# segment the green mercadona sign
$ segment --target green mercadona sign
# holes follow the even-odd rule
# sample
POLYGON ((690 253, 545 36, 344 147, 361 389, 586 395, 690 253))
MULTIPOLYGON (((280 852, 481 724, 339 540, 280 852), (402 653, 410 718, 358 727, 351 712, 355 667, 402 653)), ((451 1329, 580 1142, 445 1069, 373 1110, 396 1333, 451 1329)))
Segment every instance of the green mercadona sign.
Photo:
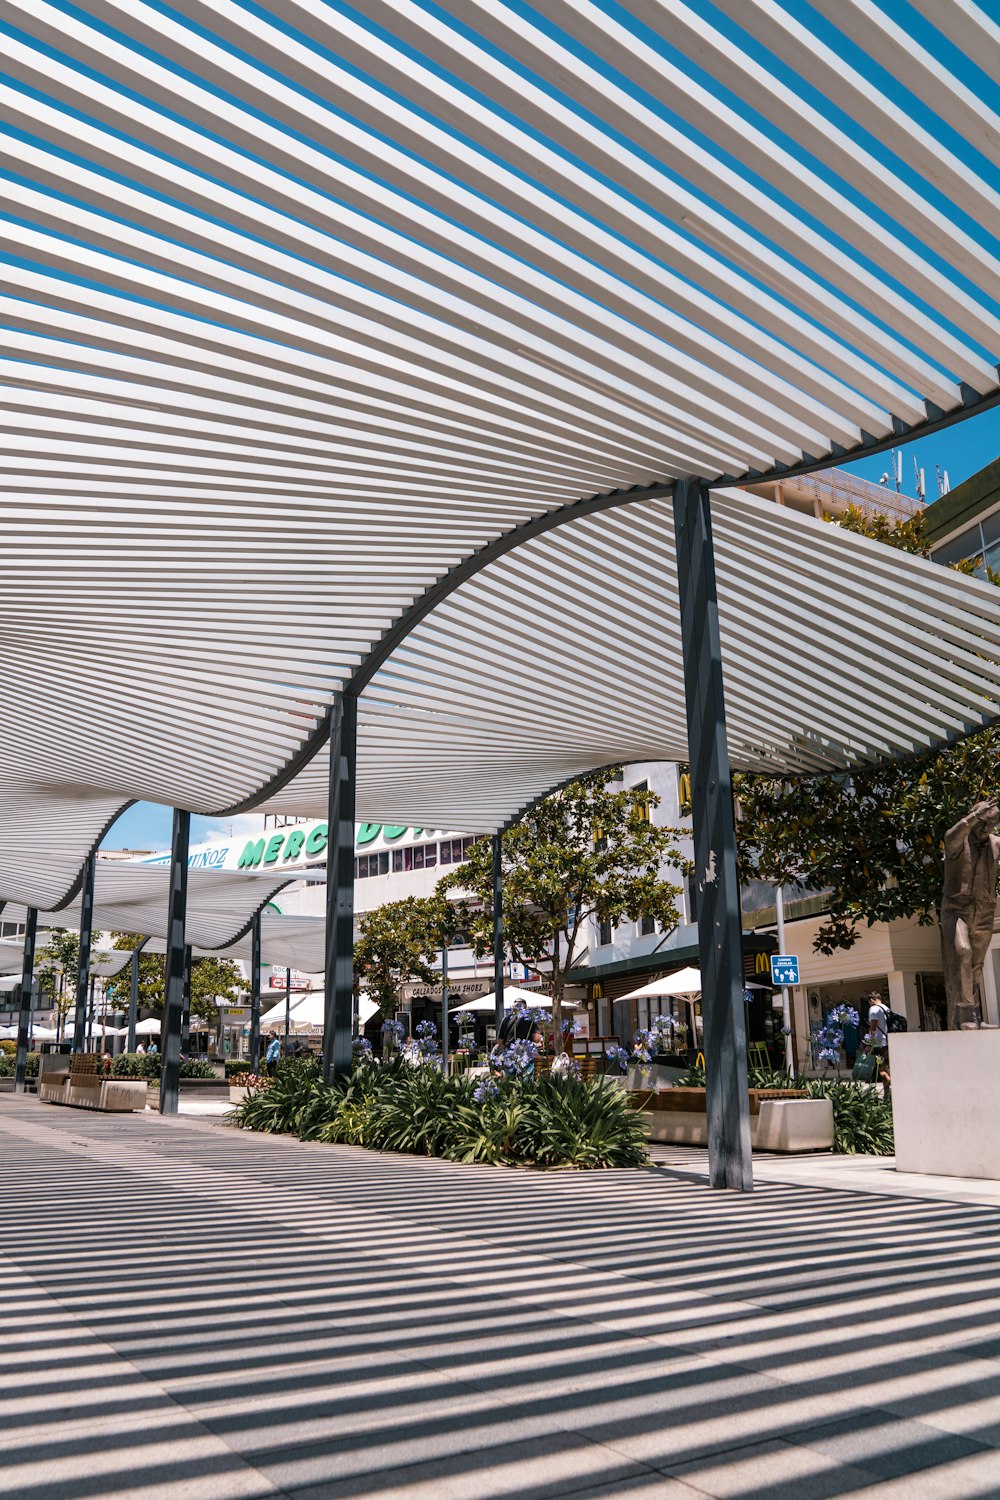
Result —
MULTIPOLYGON (((328 823, 324 821, 309 825, 298 825, 277 831, 270 836, 248 841, 239 857, 238 869, 322 859, 325 855, 328 842, 328 823)), ((355 847, 360 848, 370 845, 381 835, 386 843, 398 842, 410 829, 406 826, 363 823, 356 826, 355 847)), ((415 837, 430 831, 415 827, 412 832, 415 837)))

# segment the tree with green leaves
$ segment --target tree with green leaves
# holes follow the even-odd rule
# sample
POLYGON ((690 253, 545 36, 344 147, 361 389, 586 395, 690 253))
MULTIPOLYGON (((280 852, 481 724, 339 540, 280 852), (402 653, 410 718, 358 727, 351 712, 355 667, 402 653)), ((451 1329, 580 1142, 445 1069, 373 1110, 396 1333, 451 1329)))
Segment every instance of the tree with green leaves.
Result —
MULTIPOLYGON (((562 1001, 568 972, 580 961, 582 943, 590 920, 615 925, 649 916, 668 929, 677 924, 679 887, 664 876, 665 867, 687 875, 692 867, 677 845, 682 831, 652 823, 649 813, 661 800, 649 790, 622 786, 617 770, 603 770, 580 778, 536 805, 501 836, 504 941, 512 960, 549 972, 556 1048, 563 1048, 562 1001)), ((485 839, 474 844, 469 858, 438 882, 438 892, 460 895, 460 921, 479 957, 493 950, 492 896, 493 884, 491 840, 485 839)))
MULTIPOLYGON (((44 942, 36 951, 34 972, 42 997, 47 998, 57 1013, 57 1029, 61 1029, 62 1021, 75 1006, 76 996, 76 981, 79 967, 80 949, 79 932, 67 929, 53 928, 47 931, 44 942)), ((91 949, 91 967, 107 958, 107 954, 91 949)))
POLYGON ((456 913, 451 903, 441 894, 423 898, 411 897, 375 908, 359 917, 357 938, 354 949, 354 984, 356 996, 362 988, 387 1017, 397 1008, 401 986, 413 980, 430 985, 439 983, 441 973, 431 966, 445 944, 452 942, 457 929, 456 913))
MULTIPOLYGON (((218 999, 229 1005, 240 1005, 249 991, 249 981, 244 978, 237 963, 228 958, 212 956, 193 959, 191 967, 191 1016, 214 1023, 218 1018, 218 999)), ((165 956, 141 951, 139 957, 139 1007, 161 1015, 165 997, 165 956)), ((106 987, 111 1005, 119 1012, 127 1011, 130 1003, 131 966, 127 965, 118 975, 107 981, 106 987)), ((112 943, 117 950, 134 950, 143 940, 143 934, 113 932, 112 943)))
MULTIPOLYGON (((1000 760, 1000 730, 989 727, 945 749, 851 774, 825 774, 791 782, 741 774, 735 780, 739 811, 739 842, 745 875, 827 892, 829 913, 815 940, 816 949, 825 954, 854 945, 860 926, 914 917, 923 924, 935 922, 941 899, 945 832, 978 801, 997 795, 1000 760)), ((928 551, 922 515, 901 523, 852 507, 839 524, 903 550, 924 555, 928 551)), ((959 565, 966 574, 977 567, 976 559, 959 565)))

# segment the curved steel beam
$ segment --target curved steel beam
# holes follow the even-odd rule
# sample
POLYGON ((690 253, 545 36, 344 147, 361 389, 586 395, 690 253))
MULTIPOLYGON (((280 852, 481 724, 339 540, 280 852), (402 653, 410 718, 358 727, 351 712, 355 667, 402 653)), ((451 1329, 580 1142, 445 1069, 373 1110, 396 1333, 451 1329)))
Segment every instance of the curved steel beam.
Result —
MULTIPOLYGON (((603 493, 546 512, 503 533, 469 555, 431 585, 401 613, 399 617, 379 638, 344 687, 345 695, 358 697, 384 663, 420 622, 441 602, 492 562, 538 536, 575 520, 640 500, 669 497, 673 492, 673 483, 659 483, 653 485, 603 493)), ((259 792, 237 804, 216 812, 213 816, 229 816, 252 810, 291 781, 312 759, 329 739, 329 716, 326 716, 280 771, 259 792)))

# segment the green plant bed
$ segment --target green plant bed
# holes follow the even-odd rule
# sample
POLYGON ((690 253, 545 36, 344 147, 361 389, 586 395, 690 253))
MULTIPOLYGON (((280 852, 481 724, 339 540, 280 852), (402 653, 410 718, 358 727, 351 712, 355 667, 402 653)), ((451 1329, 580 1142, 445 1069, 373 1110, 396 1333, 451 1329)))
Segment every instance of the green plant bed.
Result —
POLYGON ((829 1098, 832 1104, 834 1119, 834 1152, 842 1154, 866 1154, 888 1156, 894 1154, 894 1142, 891 1100, 878 1093, 873 1087, 848 1081, 809 1080, 803 1083, 812 1098, 829 1098))
POLYGON ((395 1061, 382 1065, 362 1064, 342 1083, 324 1084, 315 1063, 281 1063, 273 1083, 252 1090, 228 1115, 231 1122, 244 1129, 297 1135, 300 1139, 356 1145, 374 1149, 509 1166, 593 1169, 640 1166, 649 1160, 640 1119, 629 1109, 624 1093, 597 1079, 582 1081, 550 1075, 500 1081, 486 1087, 463 1076, 445 1078, 434 1068, 395 1061))
MULTIPOLYGON (((16 1052, 9 1053, 5 1051, 0 1054, 0 1078, 11 1078, 15 1077, 16 1052)), ((26 1079, 36 1079, 38 1075, 40 1054, 36 1052, 29 1051, 26 1060, 26 1079)))

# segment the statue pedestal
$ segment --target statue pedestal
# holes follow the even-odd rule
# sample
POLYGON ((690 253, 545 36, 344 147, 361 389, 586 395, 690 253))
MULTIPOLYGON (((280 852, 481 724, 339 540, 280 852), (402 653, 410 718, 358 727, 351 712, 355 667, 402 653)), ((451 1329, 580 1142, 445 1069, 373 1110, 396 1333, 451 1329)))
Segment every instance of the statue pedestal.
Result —
POLYGON ((996 1106, 1000 1072, 1000 1030, 982 1029, 974 1031, 961 1031, 891 1034, 889 1038, 889 1067, 891 1076, 896 1170, 927 1174, 1000 1180, 1000 1109, 996 1106))

